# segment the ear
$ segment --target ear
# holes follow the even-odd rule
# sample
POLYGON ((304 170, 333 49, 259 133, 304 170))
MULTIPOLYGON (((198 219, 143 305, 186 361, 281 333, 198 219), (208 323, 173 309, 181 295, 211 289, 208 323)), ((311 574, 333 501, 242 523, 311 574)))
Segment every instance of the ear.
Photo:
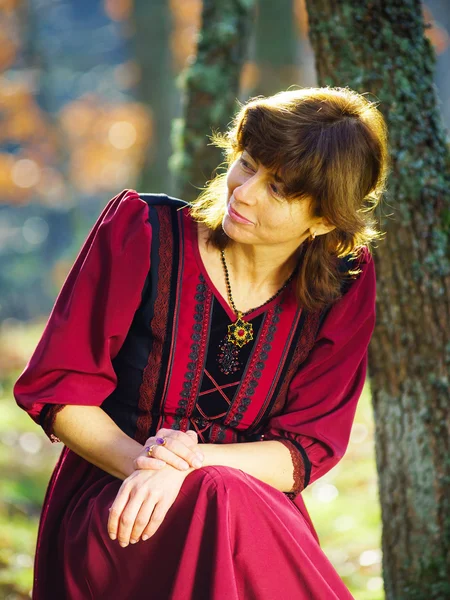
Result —
POLYGON ((323 217, 318 219, 314 227, 314 229, 317 235, 323 235, 337 228, 333 225, 325 218, 323 217))

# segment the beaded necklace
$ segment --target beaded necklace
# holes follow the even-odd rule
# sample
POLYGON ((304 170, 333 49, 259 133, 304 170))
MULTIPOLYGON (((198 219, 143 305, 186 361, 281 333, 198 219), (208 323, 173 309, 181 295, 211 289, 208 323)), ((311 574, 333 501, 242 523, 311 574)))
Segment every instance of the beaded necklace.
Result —
POLYGON ((222 372, 228 375, 232 372, 237 370, 239 363, 238 359, 239 349, 241 348, 253 339, 253 327, 251 322, 245 321, 243 317, 257 309, 262 307, 269 303, 281 294, 283 290, 287 287, 293 278, 297 270, 298 264, 289 277, 278 291, 262 304, 256 307, 244 312, 237 310, 232 295, 228 269, 226 263, 224 250, 222 248, 221 253, 221 258, 224 269, 228 297, 231 305, 237 317, 236 321, 228 326, 228 332, 226 338, 219 347, 220 351, 218 358, 219 367, 222 372))

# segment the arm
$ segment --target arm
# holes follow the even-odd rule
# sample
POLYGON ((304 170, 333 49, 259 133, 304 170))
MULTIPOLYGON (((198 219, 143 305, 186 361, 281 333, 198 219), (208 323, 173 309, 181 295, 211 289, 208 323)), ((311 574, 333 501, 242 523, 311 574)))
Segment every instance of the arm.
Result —
POLYGON ((313 348, 298 369, 289 385, 285 406, 279 413, 272 416, 264 430, 264 439, 280 439, 290 448, 293 461, 296 482, 291 497, 296 495, 309 484, 317 480, 337 464, 344 455, 349 441, 356 408, 366 380, 368 360, 368 348, 375 325, 376 315, 376 279, 374 261, 366 248, 360 261, 361 272, 341 298, 331 307, 319 330, 313 348))
POLYGON ((81 457, 110 474, 122 480, 126 479, 134 471, 133 460, 142 450, 143 446, 125 434, 101 408, 96 406, 83 406, 67 405, 63 410, 57 413, 53 426, 54 432, 63 443, 81 457))
MULTIPOLYGON (((232 467, 239 469, 283 492, 290 492, 294 484, 291 455, 289 449, 278 441, 260 441, 244 443, 224 444, 202 444, 198 447, 204 456, 203 466, 211 466, 218 465, 232 467)), ((189 472, 196 470, 191 468, 189 472)))
POLYGON ((34 421, 42 426, 51 441, 60 441, 57 436, 61 434, 70 447, 77 445, 79 451, 96 443, 95 439, 98 435, 109 447, 117 439, 126 452, 116 463, 109 466, 117 472, 125 474, 130 444, 117 430, 105 413, 99 408, 116 387, 117 379, 112 362, 123 344, 141 299, 142 288, 149 269, 151 236, 147 204, 133 191, 125 191, 108 202, 89 234, 56 300, 42 336, 31 358, 14 386, 13 392, 18 405, 27 412, 34 421), (52 432, 57 423, 57 435, 52 432))

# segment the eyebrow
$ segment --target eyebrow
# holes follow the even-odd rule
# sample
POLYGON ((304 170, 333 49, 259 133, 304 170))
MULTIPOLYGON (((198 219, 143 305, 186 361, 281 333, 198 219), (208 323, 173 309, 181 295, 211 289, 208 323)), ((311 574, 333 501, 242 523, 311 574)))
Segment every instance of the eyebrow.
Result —
POLYGON ((279 183, 283 183, 283 179, 281 178, 276 174, 272 174, 273 179, 279 183))
MULTIPOLYGON (((269 173, 273 180, 279 183, 283 184, 283 179, 280 177, 275 173, 269 172, 269 173)), ((258 160, 254 158, 247 149, 244 149, 244 150, 252 160, 258 160)))

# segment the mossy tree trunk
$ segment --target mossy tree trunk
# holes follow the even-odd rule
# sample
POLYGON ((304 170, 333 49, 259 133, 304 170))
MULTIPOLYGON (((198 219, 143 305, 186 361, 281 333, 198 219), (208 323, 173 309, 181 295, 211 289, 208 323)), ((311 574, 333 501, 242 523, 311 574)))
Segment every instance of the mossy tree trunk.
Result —
POLYGON ((291 85, 298 83, 299 70, 297 58, 299 50, 299 42, 294 17, 293 0, 259 0, 255 28, 255 44, 254 59, 259 75, 255 89, 250 91, 250 95, 270 95, 287 88, 291 85))
POLYGON ((369 351, 369 369, 376 425, 376 453, 383 524, 382 546, 385 587, 387 600, 442 600, 450 598, 450 411, 449 367, 450 363, 450 270, 449 257, 450 205, 450 160, 433 81, 435 59, 434 50, 425 35, 420 0, 391 0, 364 2, 321 0, 307 0, 311 42, 315 52, 319 85, 347 86, 361 92, 372 92, 388 122, 392 163, 388 193, 380 215, 381 227, 387 234, 374 251, 378 285, 377 302, 377 324, 369 351))
POLYGON ((215 130, 225 131, 232 116, 238 107, 236 100, 238 96, 241 69, 247 53, 248 42, 254 15, 254 0, 204 0, 203 4, 201 29, 199 33, 196 59, 182 75, 182 84, 184 95, 183 118, 175 120, 173 126, 173 154, 170 161, 170 168, 177 178, 177 196, 188 201, 193 200, 207 181, 213 177, 215 168, 224 160, 221 151, 211 146, 208 136, 215 130))
POLYGON ((137 189, 147 192, 161 192, 166 193, 169 186, 169 176, 167 163, 171 153, 170 134, 172 117, 175 111, 175 89, 173 79, 170 37, 172 26, 170 6, 168 0, 134 0, 131 23, 134 29, 134 35, 132 39, 134 50, 134 57, 140 68, 139 93, 139 99, 151 109, 153 134, 151 143, 148 150, 137 189))

